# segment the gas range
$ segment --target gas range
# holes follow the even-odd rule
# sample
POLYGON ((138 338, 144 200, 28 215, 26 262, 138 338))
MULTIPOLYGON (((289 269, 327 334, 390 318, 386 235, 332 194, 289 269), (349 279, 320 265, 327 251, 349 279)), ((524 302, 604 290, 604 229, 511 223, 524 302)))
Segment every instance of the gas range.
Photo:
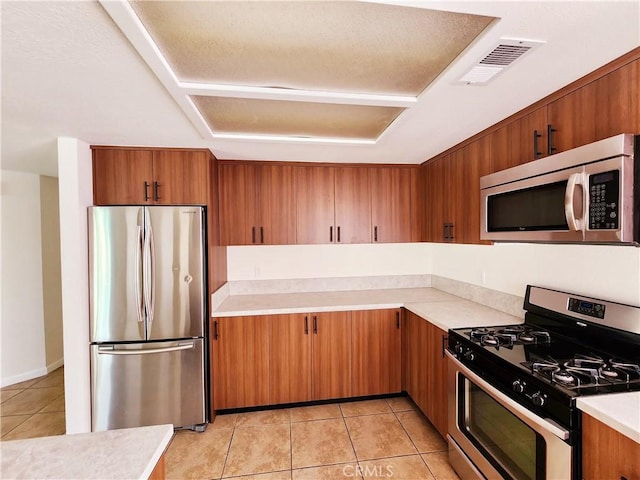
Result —
POLYGON ((455 329, 449 330, 448 350, 449 420, 450 462, 462 477, 472 476, 469 472, 479 470, 485 477, 524 478, 581 478, 581 413, 576 406, 576 397, 640 390, 640 308, 529 285, 525 297, 525 318, 523 324, 455 329), (531 462, 531 458, 546 458, 544 462, 531 462))
MULTIPOLYGON (((571 339, 538 326, 524 324, 493 327, 484 327, 460 329, 454 330, 453 339, 461 334, 467 342, 455 341, 453 350, 468 360, 476 356, 475 351, 480 348, 545 382, 549 386, 560 391, 564 391, 570 396, 597 394, 640 389, 640 363, 636 352, 629 352, 627 358, 620 357, 620 353, 604 349, 598 345, 585 346, 571 339)), ((515 379, 512 388, 519 391, 522 380, 515 379)))

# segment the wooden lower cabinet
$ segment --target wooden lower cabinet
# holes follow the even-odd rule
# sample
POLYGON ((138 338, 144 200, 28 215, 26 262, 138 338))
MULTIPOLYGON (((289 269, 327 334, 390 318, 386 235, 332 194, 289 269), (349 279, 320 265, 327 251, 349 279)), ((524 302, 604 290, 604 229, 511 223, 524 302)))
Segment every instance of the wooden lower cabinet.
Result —
POLYGON ((410 396, 444 438, 447 432, 447 396, 446 373, 446 359, 443 355, 443 348, 446 336, 446 332, 411 312, 405 311, 404 345, 405 389, 410 396))
POLYGON ((213 402, 215 410, 263 405, 269 404, 269 373, 268 364, 269 360, 268 345, 268 316, 245 316, 243 317, 224 317, 213 319, 210 332, 211 338, 212 362, 213 402))
POLYGON ((588 415, 583 413, 582 418, 582 476, 584 480, 640 480, 640 444, 627 437, 601 422, 588 415))
POLYGON ((308 401, 312 399, 311 380, 311 329, 310 316, 303 314, 292 314, 288 315, 269 315, 268 320, 269 370, 269 404, 278 404, 308 401))
POLYGON ((352 337, 351 312, 324 312, 311 315, 312 341, 312 396, 314 400, 351 397, 351 365, 352 337))
POLYGON ((356 396, 376 395, 399 392, 402 390, 401 381, 401 309, 387 309, 385 310, 376 310, 356 311, 352 312, 352 322, 353 338, 351 395, 356 396))

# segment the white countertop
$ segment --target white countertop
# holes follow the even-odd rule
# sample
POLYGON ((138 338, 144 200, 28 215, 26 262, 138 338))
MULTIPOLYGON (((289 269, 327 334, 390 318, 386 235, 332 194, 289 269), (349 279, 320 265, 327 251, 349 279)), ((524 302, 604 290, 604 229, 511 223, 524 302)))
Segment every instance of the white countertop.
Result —
POLYGON ((579 409, 635 441, 640 444, 640 392, 625 392, 625 393, 578 397, 576 403, 579 409))
POLYGON ((402 288, 394 289, 358 290, 326 292, 315 292, 245 295, 234 295, 227 297, 217 309, 212 313, 212 317, 220 317, 254 315, 321 312, 394 308, 404 307, 445 330, 452 328, 486 325, 500 325, 522 323, 522 319, 432 288, 402 288))
POLYGON ((2 478, 27 479, 148 479, 174 434, 172 424, 89 433, 65 435, 1 442, 0 470, 2 478))

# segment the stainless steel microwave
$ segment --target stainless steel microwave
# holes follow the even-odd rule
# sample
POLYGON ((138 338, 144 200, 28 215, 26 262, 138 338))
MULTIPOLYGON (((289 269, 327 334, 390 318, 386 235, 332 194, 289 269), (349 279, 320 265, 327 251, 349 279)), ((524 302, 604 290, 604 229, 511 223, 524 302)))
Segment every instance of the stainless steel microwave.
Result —
POLYGON ((640 135, 621 134, 600 141, 485 176, 480 179, 481 239, 486 240, 512 242, 535 242, 625 244, 640 244, 640 135))

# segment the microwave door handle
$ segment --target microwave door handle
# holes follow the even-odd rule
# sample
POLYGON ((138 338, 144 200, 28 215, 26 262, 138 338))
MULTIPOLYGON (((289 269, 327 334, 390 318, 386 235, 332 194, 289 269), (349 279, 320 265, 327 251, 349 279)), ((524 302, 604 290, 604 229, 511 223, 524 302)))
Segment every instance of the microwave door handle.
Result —
POLYGON ((582 231, 584 226, 583 219, 576 218, 573 206, 575 189, 577 185, 583 186, 583 177, 582 173, 574 173, 569 177, 565 193, 564 208, 566 220, 570 230, 575 231, 582 231))

